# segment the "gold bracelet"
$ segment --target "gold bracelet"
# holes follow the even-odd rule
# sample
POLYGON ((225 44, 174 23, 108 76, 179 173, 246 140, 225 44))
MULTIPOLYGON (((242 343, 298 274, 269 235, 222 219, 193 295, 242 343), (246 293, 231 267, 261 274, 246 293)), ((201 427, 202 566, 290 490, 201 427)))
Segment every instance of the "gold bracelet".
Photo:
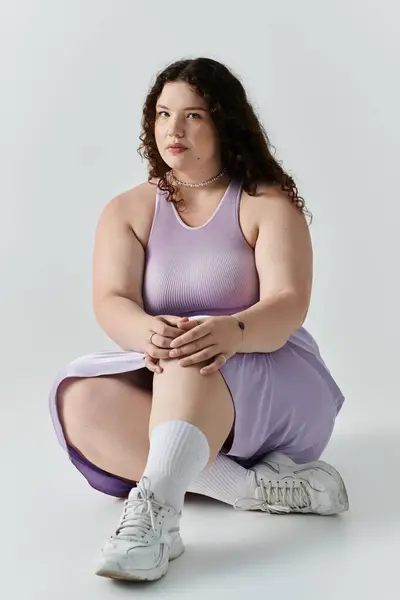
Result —
POLYGON ((245 326, 244 322, 240 320, 236 317, 233 315, 231 315, 237 322, 240 329, 241 329, 242 333, 242 344, 240 345, 243 345, 244 336, 244 332, 245 326))

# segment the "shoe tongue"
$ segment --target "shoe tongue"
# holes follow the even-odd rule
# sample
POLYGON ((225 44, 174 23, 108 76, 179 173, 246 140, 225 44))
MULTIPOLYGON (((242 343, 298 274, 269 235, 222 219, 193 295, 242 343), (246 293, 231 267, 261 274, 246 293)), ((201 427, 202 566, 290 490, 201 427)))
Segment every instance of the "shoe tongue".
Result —
MULTIPOLYGON (((131 490, 128 497, 128 502, 132 503, 125 514, 125 518, 123 524, 120 528, 118 535, 122 538, 133 539, 133 538, 138 539, 144 538, 147 533, 151 528, 151 517, 149 513, 147 501, 144 497, 142 492, 139 487, 131 490)), ((157 508, 153 505, 153 509, 157 512, 157 508)))
POLYGON ((130 501, 134 501, 139 499, 143 499, 143 497, 140 492, 140 488, 139 487, 136 487, 132 488, 129 494, 128 498, 130 501))
POLYGON ((151 490, 148 497, 145 497, 140 486, 132 488, 129 494, 128 499, 132 501, 145 500, 150 499, 157 505, 165 505, 166 503, 165 499, 157 493, 157 497, 151 490))

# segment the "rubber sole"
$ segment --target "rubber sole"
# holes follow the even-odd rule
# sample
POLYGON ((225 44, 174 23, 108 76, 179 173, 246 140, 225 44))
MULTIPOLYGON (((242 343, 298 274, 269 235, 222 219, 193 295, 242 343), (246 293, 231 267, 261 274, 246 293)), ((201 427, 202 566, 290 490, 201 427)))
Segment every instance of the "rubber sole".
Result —
POLYGON ((151 571, 145 571, 137 570, 125 571, 117 561, 112 567, 109 561, 107 566, 99 566, 95 572, 96 575, 107 578, 123 581, 141 582, 152 581, 156 581, 166 575, 169 566, 169 562, 178 558, 184 553, 185 548, 181 539, 177 541, 176 546, 171 553, 168 561, 164 564, 151 571))

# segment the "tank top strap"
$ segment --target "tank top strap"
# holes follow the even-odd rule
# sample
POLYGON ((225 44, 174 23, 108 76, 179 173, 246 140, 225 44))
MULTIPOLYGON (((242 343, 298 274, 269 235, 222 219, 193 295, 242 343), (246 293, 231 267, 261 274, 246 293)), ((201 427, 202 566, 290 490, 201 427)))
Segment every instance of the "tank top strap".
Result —
POLYGON ((242 187, 242 183, 240 180, 232 179, 229 184, 219 204, 214 213, 210 218, 206 225, 208 230, 217 229, 222 236, 226 232, 235 230, 239 222, 238 217, 238 212, 242 187))
POLYGON ((167 192, 160 190, 157 186, 155 211, 150 236, 151 238, 154 229, 161 227, 171 235, 178 235, 185 229, 192 232, 206 230, 210 234, 212 230, 217 229, 222 236, 225 231, 232 231, 238 228, 239 220, 238 213, 242 187, 242 181, 233 179, 229 184, 221 201, 214 213, 210 218, 208 222, 198 227, 192 227, 186 226, 180 218, 178 211, 167 199, 167 192))
POLYGON ((225 196, 222 201, 222 204, 215 216, 214 224, 221 232, 230 230, 232 232, 239 226, 239 206, 241 197, 241 193, 243 185, 242 181, 233 179, 230 183, 225 196))
POLYGON ((156 221, 160 221, 167 231, 174 228, 177 228, 179 225, 172 210, 171 203, 167 199, 167 192, 162 190, 157 186, 156 197, 156 203, 153 223, 153 227, 156 221))

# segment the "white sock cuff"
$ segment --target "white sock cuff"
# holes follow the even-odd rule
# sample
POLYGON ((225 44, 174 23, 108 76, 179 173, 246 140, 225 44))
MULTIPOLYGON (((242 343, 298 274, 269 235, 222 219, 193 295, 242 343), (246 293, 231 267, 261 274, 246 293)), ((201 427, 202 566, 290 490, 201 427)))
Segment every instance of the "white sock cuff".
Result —
POLYGON ((182 509, 184 496, 191 483, 196 480, 199 474, 207 465, 210 455, 210 449, 208 441, 203 432, 189 422, 178 420, 164 422, 155 427, 150 437, 150 449, 147 464, 143 476, 148 478, 151 483, 151 488, 157 498, 165 502, 179 511, 182 509))
MULTIPOLYGON (((207 464, 210 456, 210 447, 207 438, 203 432, 194 425, 186 421, 178 420, 164 421, 154 429, 150 437, 150 448, 155 448, 160 445, 163 453, 160 458, 162 462, 165 457, 172 457, 182 453, 180 450, 184 450, 184 457, 181 456, 180 463, 180 470, 186 468, 186 465, 192 464, 195 469, 198 464, 202 470, 207 464)), ((179 476, 177 472, 177 465, 172 461, 167 461, 168 469, 170 475, 179 476)))

